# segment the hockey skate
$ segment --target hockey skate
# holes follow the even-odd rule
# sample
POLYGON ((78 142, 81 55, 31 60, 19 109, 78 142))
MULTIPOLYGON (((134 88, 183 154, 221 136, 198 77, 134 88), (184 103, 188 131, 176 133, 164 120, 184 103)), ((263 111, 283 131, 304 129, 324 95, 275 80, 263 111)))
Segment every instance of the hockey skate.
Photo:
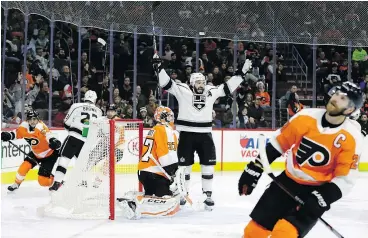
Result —
POLYGON ((204 203, 205 207, 204 205, 205 210, 212 211, 214 207, 215 204, 212 198, 212 191, 206 191, 208 192, 203 192, 203 193, 206 197, 206 198, 203 203, 204 203))
POLYGON ((55 181, 53 185, 49 188, 49 191, 57 191, 64 183, 64 181, 60 182, 55 181))
POLYGON ((15 183, 11 185, 8 187, 8 190, 11 192, 18 189, 20 185, 20 184, 15 183))

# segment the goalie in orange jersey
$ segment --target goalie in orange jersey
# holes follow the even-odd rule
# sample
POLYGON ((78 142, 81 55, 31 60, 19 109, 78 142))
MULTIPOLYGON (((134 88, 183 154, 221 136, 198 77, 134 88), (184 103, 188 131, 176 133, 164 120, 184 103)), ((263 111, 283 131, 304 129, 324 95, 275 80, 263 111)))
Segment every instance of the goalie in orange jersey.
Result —
MULTIPOLYGON (((334 87, 329 93, 330 98, 325 109, 304 109, 293 116, 282 128, 277 131, 265 148, 269 165, 287 151, 286 168, 277 178, 278 183, 272 182, 261 197, 250 215, 252 219, 244 230, 244 238, 291 238, 304 237, 313 228, 317 221, 325 212, 329 210, 332 204, 340 199, 348 193, 354 184, 354 179, 357 173, 358 162, 363 146, 363 137, 358 123, 350 118, 355 112, 359 111, 363 104, 363 94, 358 86, 350 82, 346 82, 339 86, 334 87), (282 184, 291 193, 301 198, 304 202, 303 207, 277 185, 282 184)), ((247 165, 239 180, 238 187, 240 195, 250 195, 255 187, 263 172, 263 168, 268 165, 258 157, 247 165)))
POLYGON ((59 151, 58 150, 61 146, 61 142, 52 136, 47 126, 40 120, 36 111, 32 110, 27 112, 27 120, 21 123, 19 127, 14 132, 1 132, 1 141, 8 141, 16 139, 25 139, 27 143, 31 146, 31 152, 29 152, 20 166, 17 172, 14 184, 8 187, 8 191, 13 191, 19 188, 29 170, 38 165, 40 166, 38 174, 38 181, 41 186, 51 186, 53 182, 52 170, 56 161, 57 161, 59 151))
POLYGON ((170 108, 161 106, 156 109, 154 118, 157 123, 148 133, 144 142, 142 152, 142 156, 138 165, 138 177, 144 188, 144 195, 128 194, 118 200, 123 212, 123 215, 129 219, 138 219, 142 216, 156 217, 163 216, 171 216, 177 213, 180 208, 180 195, 186 195, 185 186, 185 167, 178 169, 178 162, 177 153, 178 139, 171 125, 174 115, 170 108))

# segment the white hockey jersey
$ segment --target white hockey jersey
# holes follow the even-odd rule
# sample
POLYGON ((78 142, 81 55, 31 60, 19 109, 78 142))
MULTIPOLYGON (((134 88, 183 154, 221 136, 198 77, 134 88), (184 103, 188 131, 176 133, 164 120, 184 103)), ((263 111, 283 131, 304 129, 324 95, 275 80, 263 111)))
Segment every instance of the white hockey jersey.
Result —
POLYGON ((101 109, 100 109, 96 106, 94 104, 88 103, 74 103, 69 110, 69 111, 64 120, 64 127, 69 131, 69 135, 71 135, 75 137, 84 141, 85 141, 85 139, 82 135, 82 131, 84 127, 88 127, 89 126, 84 123, 86 122, 93 118, 97 118, 102 117, 103 114, 101 109))
POLYGON ((186 83, 177 83, 169 77, 164 69, 162 69, 159 74, 159 83, 161 87, 175 96, 179 104, 179 112, 176 124, 176 130, 181 131, 204 133, 212 132, 212 115, 213 105, 217 98, 229 95, 238 87, 243 80, 242 76, 234 76, 225 83, 217 87, 215 86, 206 85, 203 94, 195 94, 186 83))

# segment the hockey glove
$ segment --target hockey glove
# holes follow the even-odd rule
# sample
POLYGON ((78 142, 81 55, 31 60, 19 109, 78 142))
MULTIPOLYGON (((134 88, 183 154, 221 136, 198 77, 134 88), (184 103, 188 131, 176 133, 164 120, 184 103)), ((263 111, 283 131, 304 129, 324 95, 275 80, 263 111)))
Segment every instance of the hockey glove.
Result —
POLYGON ((1 140, 6 142, 11 140, 12 138, 11 133, 7 132, 1 132, 1 140))
POLYGON ((309 194, 305 200, 305 205, 301 206, 298 212, 300 216, 306 216, 313 219, 317 219, 322 216, 322 214, 330 209, 330 204, 338 200, 342 197, 342 193, 337 185, 333 183, 327 183, 320 186, 315 189, 309 194))
POLYGON ((243 63, 245 64, 240 64, 238 67, 237 72, 236 70, 235 75, 238 75, 244 77, 248 71, 252 68, 252 61, 248 59, 245 59, 247 60, 243 63))
POLYGON ((155 71, 159 72, 161 71, 163 67, 162 63, 162 59, 160 58, 158 54, 154 54, 152 62, 153 63, 153 67, 155 71))
POLYGON ((60 148, 61 146, 61 142, 55 138, 50 138, 49 141, 49 148, 54 149, 52 150, 56 150, 60 148))
POLYGON ((245 169, 242 174, 240 178, 238 183, 238 187, 239 195, 250 195, 257 184, 259 179, 262 175, 263 171, 262 165, 258 163, 250 162, 245 169))

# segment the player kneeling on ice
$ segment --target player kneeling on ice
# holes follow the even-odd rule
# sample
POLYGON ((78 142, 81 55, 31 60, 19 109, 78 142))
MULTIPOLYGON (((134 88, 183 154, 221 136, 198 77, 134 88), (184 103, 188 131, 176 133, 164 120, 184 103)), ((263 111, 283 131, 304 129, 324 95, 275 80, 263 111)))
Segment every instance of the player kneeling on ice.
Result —
POLYGON ((1 140, 7 142, 16 139, 25 139, 27 143, 31 146, 31 151, 26 156, 23 163, 20 166, 17 172, 14 184, 8 187, 8 191, 13 191, 19 188, 25 177, 28 172, 37 165, 40 165, 38 176, 38 181, 41 186, 46 186, 48 187, 52 185, 54 177, 52 174, 52 170, 57 160, 59 152, 58 150, 61 146, 61 142, 55 138, 54 139, 47 126, 40 120, 36 111, 32 110, 27 112, 26 117, 26 121, 22 122, 18 128, 13 132, 1 132, 1 140))
POLYGON ((154 118, 157 123, 148 133, 144 142, 142 151, 142 155, 138 165, 138 177, 144 188, 144 195, 137 195, 133 193, 126 193, 123 198, 118 198, 119 204, 123 211, 123 215, 129 219, 138 219, 142 216, 149 216, 153 217, 164 216, 171 216, 178 212, 180 208, 180 196, 185 195, 185 172, 183 168, 178 169, 178 162, 177 153, 178 139, 173 129, 170 125, 174 118, 174 115, 170 108, 161 106, 156 109, 154 118))
POLYGON ((354 184, 354 177, 357 173, 358 160, 362 150, 363 137, 361 133, 360 125, 349 117, 363 106, 363 95, 359 87, 350 82, 346 82, 339 86, 333 87, 329 93, 330 98, 325 109, 304 109, 293 116, 282 128, 277 131, 265 148, 260 147, 260 156, 253 162, 249 163, 239 179, 238 187, 240 195, 250 195, 255 187, 264 170, 268 171, 269 165, 289 149, 286 160, 286 168, 265 191, 250 215, 252 219, 244 230, 244 238, 291 238, 304 237, 314 226, 319 218, 330 209, 331 204, 337 201, 347 194, 354 184), (295 195, 301 199, 295 199, 295 195), (288 190, 288 195, 284 190, 288 190))

